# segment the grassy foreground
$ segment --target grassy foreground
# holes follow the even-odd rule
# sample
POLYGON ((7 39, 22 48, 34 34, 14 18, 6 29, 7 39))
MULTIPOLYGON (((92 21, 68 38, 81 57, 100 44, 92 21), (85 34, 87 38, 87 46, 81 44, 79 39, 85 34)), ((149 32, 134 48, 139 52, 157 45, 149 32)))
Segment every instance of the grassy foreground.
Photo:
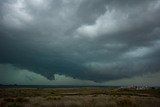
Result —
POLYGON ((131 89, 127 89, 107 88, 1 88, 0 91, 0 107, 160 107, 160 90, 158 89, 135 90, 131 89))

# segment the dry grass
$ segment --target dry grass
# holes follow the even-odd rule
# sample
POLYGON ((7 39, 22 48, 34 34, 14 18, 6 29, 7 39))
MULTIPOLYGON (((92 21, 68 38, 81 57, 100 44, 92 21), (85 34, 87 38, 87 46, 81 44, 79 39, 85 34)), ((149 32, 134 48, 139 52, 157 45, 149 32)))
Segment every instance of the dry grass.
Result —
POLYGON ((67 88, 68 89, 63 88, 59 89, 24 89, 20 88, 20 89, 13 88, 7 89, 0 89, 0 107, 160 107, 160 91, 158 90, 119 90, 115 89, 99 88, 75 88, 71 89, 67 88))

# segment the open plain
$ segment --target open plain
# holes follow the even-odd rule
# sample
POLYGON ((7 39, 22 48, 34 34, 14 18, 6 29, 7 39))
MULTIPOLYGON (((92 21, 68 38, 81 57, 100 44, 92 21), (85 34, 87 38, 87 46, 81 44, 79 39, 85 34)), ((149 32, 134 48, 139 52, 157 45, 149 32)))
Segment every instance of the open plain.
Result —
POLYGON ((141 90, 131 89, 109 88, 95 87, 84 87, 82 88, 1 88, 0 91, 0 107, 160 107, 160 89, 145 89, 141 90))

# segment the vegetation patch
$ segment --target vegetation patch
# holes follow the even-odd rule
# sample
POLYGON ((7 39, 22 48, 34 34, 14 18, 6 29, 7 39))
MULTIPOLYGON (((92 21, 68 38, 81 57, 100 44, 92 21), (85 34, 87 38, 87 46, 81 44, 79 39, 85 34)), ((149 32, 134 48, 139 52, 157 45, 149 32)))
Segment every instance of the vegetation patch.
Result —
POLYGON ((46 98, 47 101, 54 100, 61 100, 61 97, 56 97, 50 96, 46 98))
POLYGON ((21 103, 25 102, 29 102, 29 99, 20 97, 19 97, 15 99, 15 102, 20 102, 21 103))
POLYGON ((122 106, 132 106, 133 104, 131 100, 129 100, 131 99, 127 97, 123 97, 119 99, 118 98, 117 105, 124 107, 122 106))
POLYGON ((7 102, 14 102, 14 98, 4 98, 3 100, 7 102))

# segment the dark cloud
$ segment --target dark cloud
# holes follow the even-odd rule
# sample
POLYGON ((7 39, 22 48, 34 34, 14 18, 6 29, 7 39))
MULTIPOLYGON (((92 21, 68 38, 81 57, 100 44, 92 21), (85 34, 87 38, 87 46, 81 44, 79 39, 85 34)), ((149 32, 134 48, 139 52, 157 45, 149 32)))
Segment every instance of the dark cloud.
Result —
POLYGON ((133 0, 135 1, 123 0, 120 1, 116 0, 77 0, 79 1, 71 0, 38 0, 34 1, 30 0, 24 0, 4 1, 0 0, 0 64, 11 64, 20 68, 24 68, 42 75, 49 79, 53 79, 55 74, 61 74, 84 80, 90 80, 98 82, 102 82, 112 80, 117 80, 122 78, 126 78, 151 72, 151 73, 160 71, 160 46, 160 15, 158 14, 160 10, 160 4, 159 0, 149 1, 151 0, 133 0))

